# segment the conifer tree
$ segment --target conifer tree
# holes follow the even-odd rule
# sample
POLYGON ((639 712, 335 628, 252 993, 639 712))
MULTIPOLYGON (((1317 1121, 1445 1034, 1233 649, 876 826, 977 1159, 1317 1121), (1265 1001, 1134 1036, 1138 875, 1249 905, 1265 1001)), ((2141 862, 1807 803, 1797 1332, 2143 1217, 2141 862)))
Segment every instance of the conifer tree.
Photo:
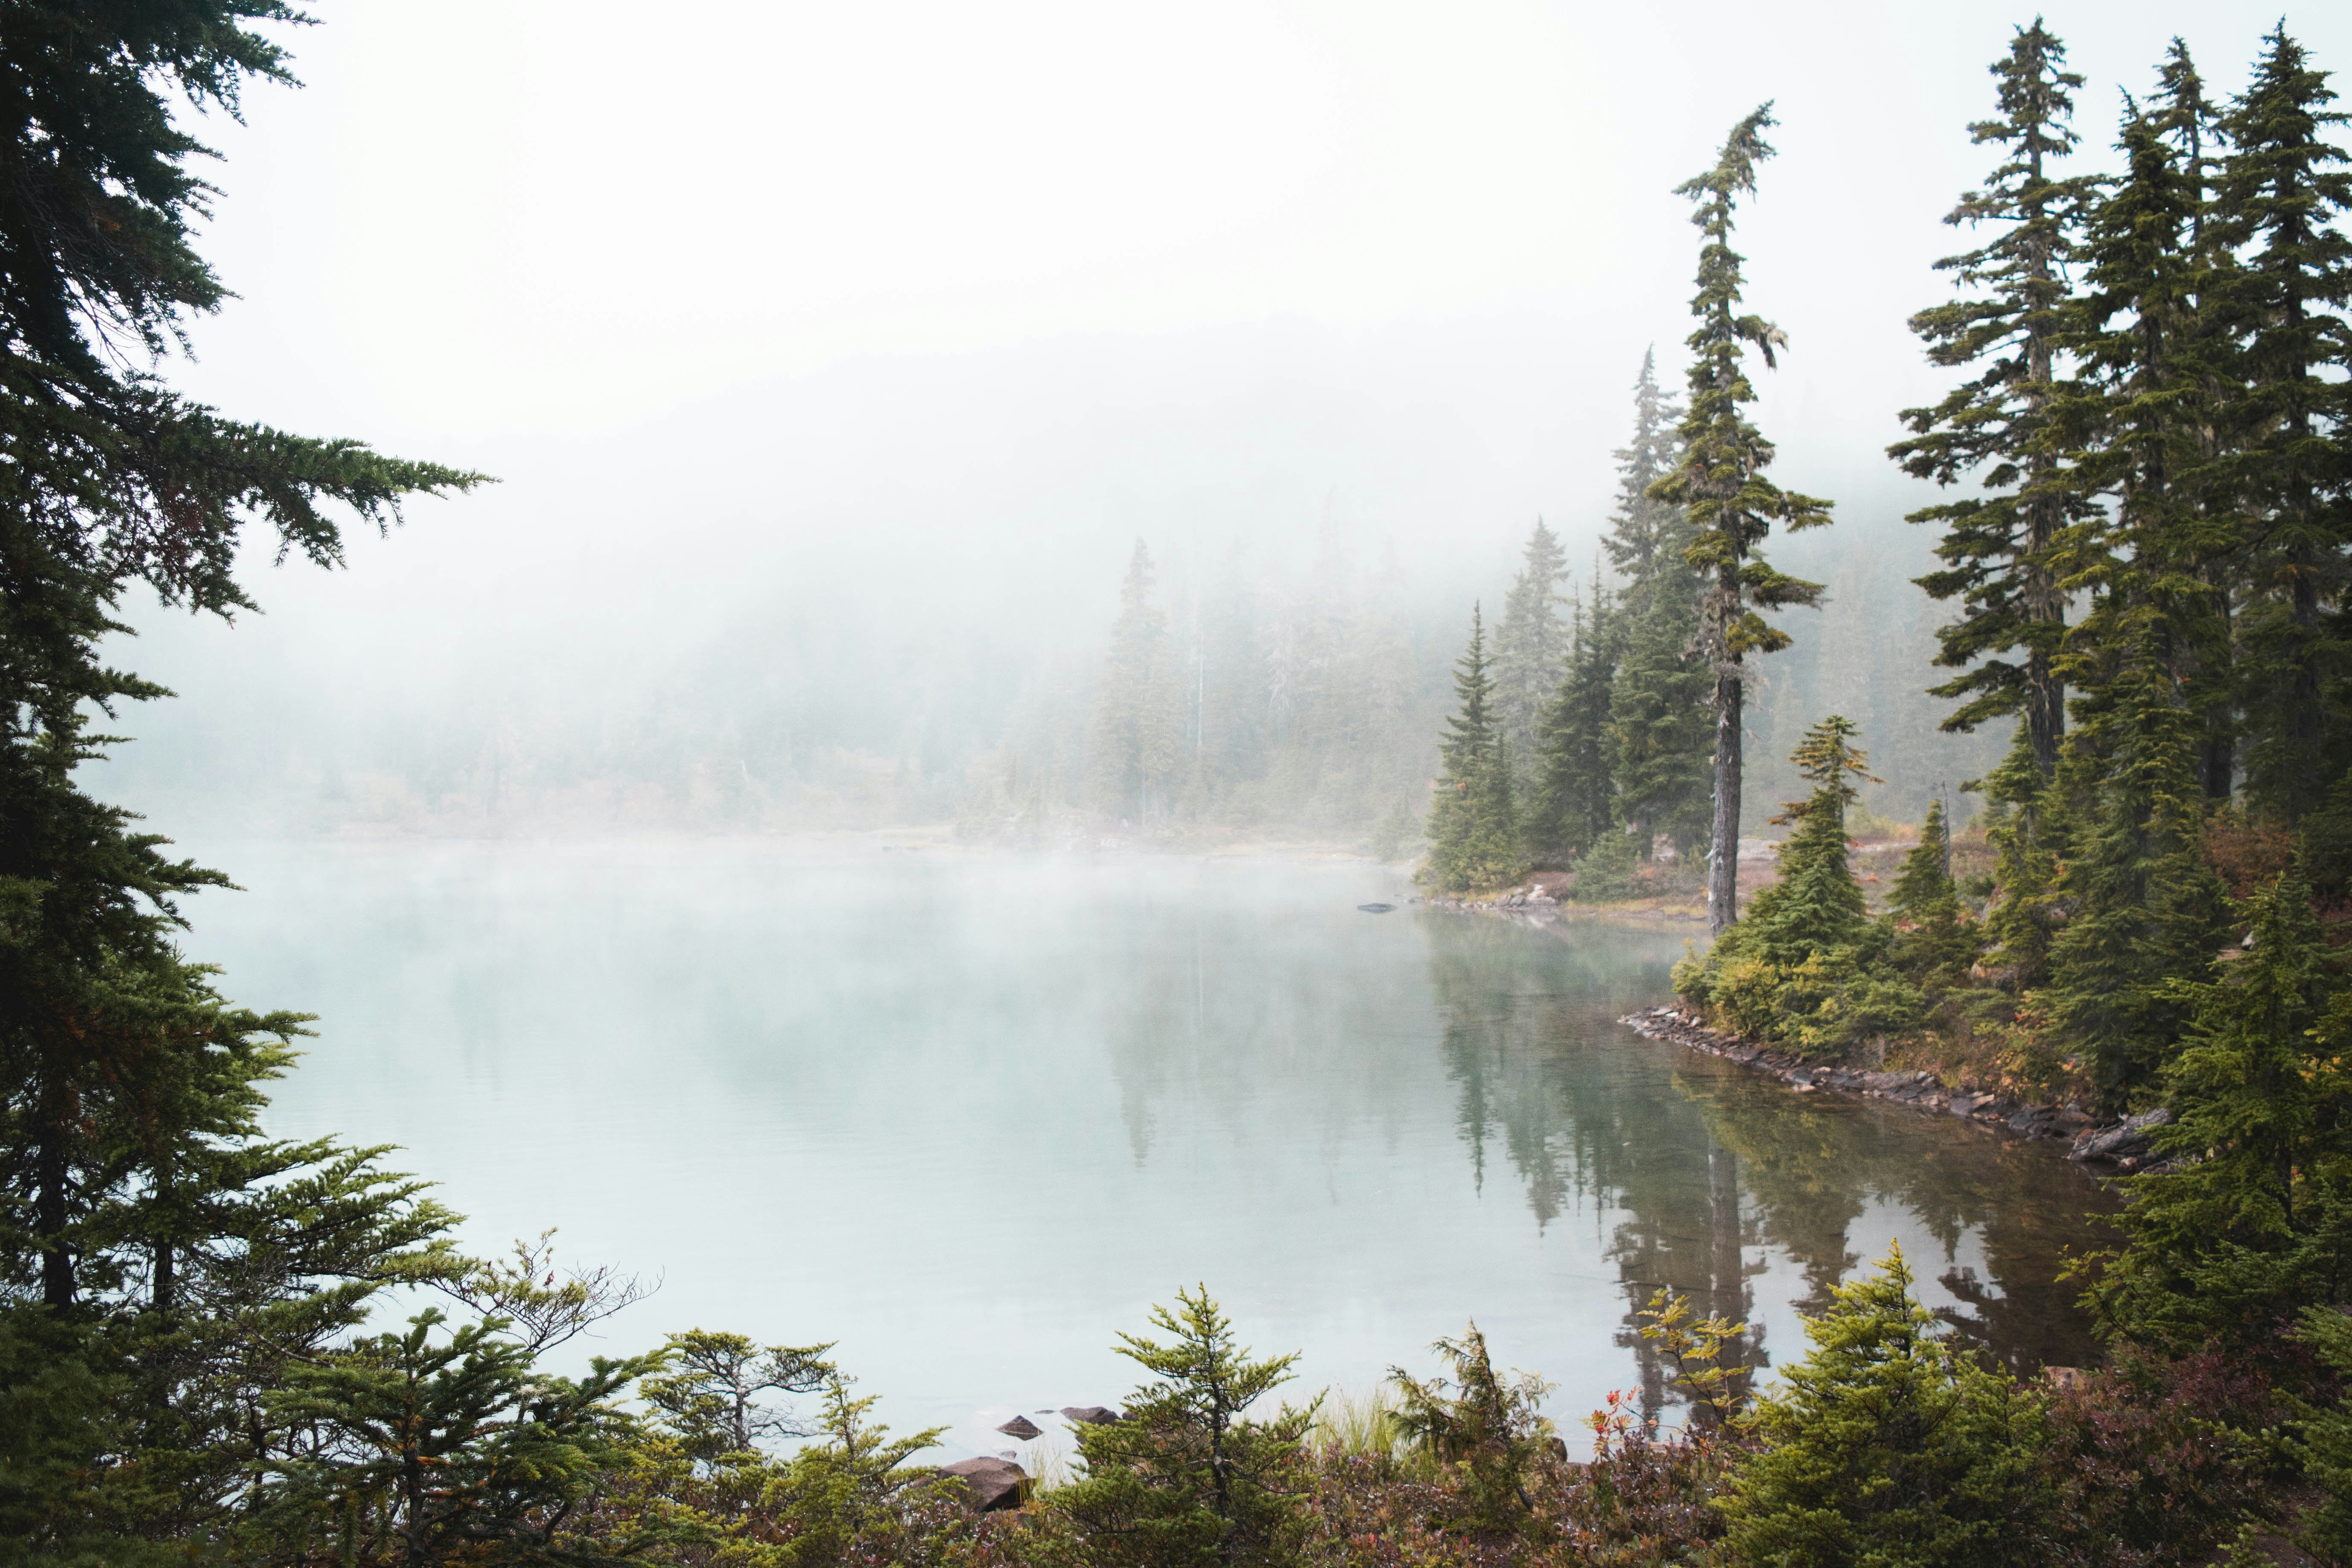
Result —
POLYGON ((1251 1415, 1251 1408, 1292 1377, 1295 1354, 1254 1361, 1203 1287, 1179 1293, 1177 1308, 1154 1307, 1150 1321, 1166 1340, 1121 1333, 1118 1350, 1151 1376, 1129 1396, 1122 1420, 1086 1426, 1078 1436, 1086 1479, 1052 1494, 1052 1508, 1076 1529, 1090 1562, 1137 1568, 1270 1568, 1291 1560, 1300 1523, 1302 1445, 1315 1410, 1286 1407, 1273 1416, 1251 1415))
POLYGON ((1639 594, 1661 568, 1677 563, 1688 543, 1680 510, 1652 497, 1651 488, 1678 467, 1681 454, 1678 426, 1683 409, 1663 393, 1656 381, 1654 349, 1646 349, 1634 387, 1634 424, 1628 445, 1612 454, 1620 476, 1619 495, 1602 542, 1613 566, 1639 594))
POLYGON ((2165 1077, 2166 1098, 2177 1120, 2157 1134, 2160 1152, 2182 1158, 2176 1169, 2129 1178, 2135 1201, 2117 1217, 2129 1239, 2093 1290, 2092 1303, 2107 1327, 2146 1342, 2189 1351, 2216 1335, 2239 1345, 2264 1340, 2300 1307, 2339 1302, 2352 1281, 2352 1078, 2342 1053, 2352 1034, 2338 999, 2344 982, 2329 961, 2300 863, 2252 899, 2249 909, 2251 948, 2214 977, 2182 988, 2187 1026, 2165 1077))
POLYGON ((1989 801, 1987 839, 1995 852, 1993 897, 1985 917, 1988 964, 2010 971, 2010 986, 2021 992, 2042 984, 2048 977, 2050 952, 2063 921, 2059 872, 2068 848, 2070 822, 2055 783, 2042 774, 2029 730, 2020 725, 2002 763, 1983 781, 1989 801))
POLYGON ((1427 873, 1439 888, 1467 890, 1492 886, 1515 877, 1521 863, 1518 851, 1519 833, 1512 793, 1507 742, 1496 716, 1493 677, 1480 611, 1474 606, 1473 637, 1455 669, 1454 681, 1459 705, 1441 742, 1442 769, 1429 816, 1427 873))
POLYGON ((1965 921, 1950 865, 1950 839, 1941 798, 1932 801, 1917 843, 1906 855, 1887 900, 1889 908, 1908 929, 1897 937, 1890 956, 1932 994, 1956 986, 1964 978, 1974 952, 1975 939, 1965 921))
POLYGON ((1855 781, 1878 782, 1867 773, 1868 755, 1854 743, 1855 726, 1841 715, 1832 715, 1810 727, 1790 759, 1815 787, 1804 801, 1788 802, 1774 823, 1794 826, 1779 852, 1780 881, 1758 895, 1747 931, 1736 942, 1738 951, 1790 966, 1854 943, 1869 924, 1867 900, 1852 868, 1846 825, 1846 811, 1860 798, 1855 781))
POLYGON ((1513 754, 1528 776, 1514 784, 1533 784, 1539 751, 1538 729, 1544 712, 1564 672, 1575 628, 1563 621, 1560 585, 1568 575, 1566 553, 1558 538, 1538 520, 1524 548, 1522 566, 1510 587, 1495 639, 1494 664, 1497 717, 1513 754))
POLYGON ((2066 123, 2081 77, 2063 69, 2064 46, 2037 20, 2017 31, 2007 55, 1990 68, 1997 82, 1997 117, 1969 126, 1972 142, 2000 145, 2004 156, 1983 190, 1968 193, 1945 220, 1952 225, 1997 226, 1998 237, 1974 250, 1937 262, 1963 290, 1983 290, 1919 312, 1910 322, 1936 365, 1981 368, 1935 405, 1903 412, 1915 437, 1888 448, 1906 472, 1947 487, 1973 477, 1978 494, 1913 511, 1908 521, 1940 525, 1942 569, 1918 580, 1934 598, 1961 601, 1961 617, 1940 629, 1937 664, 1964 672, 1933 689, 1935 695, 1965 700, 1945 725, 1964 731, 1997 717, 2020 712, 2044 776, 2054 770, 2064 717, 2063 683, 2054 668, 2064 626, 2065 597, 2053 553, 2063 530, 2089 510, 2050 426, 2067 274, 2084 207, 2097 192, 2095 176, 2059 177, 2051 167, 2077 143, 2066 123))
POLYGON ((1164 616, 1151 600, 1156 575, 1150 552, 1139 538, 1121 590, 1121 612, 1113 627, 1089 738, 1088 760, 1097 795, 1107 809, 1143 824, 1168 813, 1181 763, 1181 700, 1174 647, 1164 616))
POLYGON ((1911 1294, 1913 1277, 1898 1246, 1870 1278, 1835 1287, 1830 1310, 1805 1323, 1811 1353, 1780 1374, 1788 1386, 1757 1401, 1750 1429, 1759 1447, 1737 1465, 1729 1493, 1718 1502, 1728 1521, 1725 1555, 1736 1563, 1869 1563, 1889 1568, 1961 1568, 2033 1560, 2032 1542, 2052 1500, 2034 1460, 2043 1439, 2037 1406, 2009 1377, 1985 1368, 1935 1332, 1936 1320, 1911 1294))
POLYGON ((1737 845, 1740 826, 1745 660, 1789 646, 1790 636, 1765 621, 1759 611, 1819 604, 1821 586, 1782 574, 1764 562, 1759 549, 1776 521, 1790 531, 1828 524, 1831 503, 1777 488, 1762 474, 1773 456, 1772 446, 1739 410, 1756 395, 1743 365, 1751 346, 1771 365, 1787 335, 1759 316, 1741 313, 1741 258, 1730 247, 1736 200, 1754 192, 1756 165, 1772 153, 1761 136, 1773 123, 1768 102, 1735 125, 1713 168, 1676 188, 1695 203, 1694 223, 1704 236, 1692 308, 1698 323, 1690 337, 1689 403, 1680 426, 1684 452, 1678 468, 1653 487, 1653 496, 1686 512, 1692 539, 1685 556, 1707 579, 1702 602, 1700 647, 1713 669, 1714 771, 1708 895, 1710 930, 1717 935, 1737 919, 1737 845))
POLYGON ((2222 476, 2236 499, 2255 519, 2257 599, 2243 635, 2251 661, 2248 686, 2262 710, 2250 756, 2250 785, 2257 798, 2295 822, 2312 811, 2345 763, 2341 699, 2326 674, 2341 658, 2338 605, 2347 584, 2346 552, 2352 540, 2352 341, 2342 312, 2352 297, 2352 241, 2341 220, 2352 207, 2352 167, 2329 137, 2347 118, 2328 107, 2336 96, 2300 45, 2281 27, 2269 34, 2248 88, 2231 101, 2220 126, 2229 143, 2215 190, 2215 244, 2243 260, 2226 280, 2221 305, 2242 353, 2222 476))
POLYGON ((1602 836, 1611 832, 1615 819, 1611 731, 1611 703, 1618 658, 1619 621, 1597 571, 1582 605, 1572 605, 1572 642, 1566 667, 1539 721, 1537 785, 1528 810, 1528 840, 1536 853, 1580 857, 1602 836))
POLYGON ((1679 465, 1681 408, 1663 395, 1655 381, 1654 352, 1646 352, 1634 389, 1634 426, 1628 445, 1614 454, 1620 478, 1619 496, 1603 544, 1625 582, 1615 605, 1617 667, 1609 700, 1608 746, 1619 819, 1629 831, 1638 859, 1648 860, 1656 836, 1669 836, 1685 862, 1696 858, 1706 836, 1711 742, 1708 708, 1713 682, 1698 647, 1700 588, 1697 574, 1685 557, 1690 542, 1684 513, 1650 494, 1653 487, 1679 465))

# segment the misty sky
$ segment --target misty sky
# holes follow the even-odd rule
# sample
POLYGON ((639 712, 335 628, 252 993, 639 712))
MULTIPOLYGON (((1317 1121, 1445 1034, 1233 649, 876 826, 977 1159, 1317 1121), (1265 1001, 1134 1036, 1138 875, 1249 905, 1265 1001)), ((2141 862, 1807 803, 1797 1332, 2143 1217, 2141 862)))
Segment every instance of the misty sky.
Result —
MULTIPOLYGON (((1630 381, 1646 343, 1677 379, 1696 238, 1673 185, 1706 165, 1729 124, 1768 97, 1782 121, 1759 198, 1740 216, 1752 303, 1793 340, 1758 410, 1786 485, 1839 500, 1853 548, 1875 548, 1917 496, 1882 458, 1899 408, 1937 390, 1903 320, 1944 293, 1927 263, 1966 243, 1938 219, 1990 163, 1962 129, 1990 108, 1987 66, 2030 12, 1980 5, 886 5, 325 4, 292 41, 306 90, 249 92, 247 127, 211 122, 224 197, 203 245, 239 299, 193 332, 201 362, 171 374, 232 414, 489 470, 504 482, 472 500, 419 505, 392 544, 361 542, 340 578, 289 567, 256 582, 268 616, 229 635, 151 616, 134 660, 225 725, 241 711, 320 724, 461 701, 486 683, 583 694, 659 669, 765 616, 857 616, 950 656, 961 629, 985 623, 1044 648, 1098 638, 1130 540, 1212 552, 1235 539, 1276 556, 1329 525, 1394 542, 1430 593, 1493 593, 1538 513, 1586 550, 1607 506, 1630 381)), ((2239 85, 2275 4, 2053 5, 2084 87, 2075 125, 2103 167, 2122 89, 2142 89, 2176 31, 2220 89, 2239 85)), ((2352 6, 2296 5, 2287 22, 2327 69, 2352 69, 2352 6)))

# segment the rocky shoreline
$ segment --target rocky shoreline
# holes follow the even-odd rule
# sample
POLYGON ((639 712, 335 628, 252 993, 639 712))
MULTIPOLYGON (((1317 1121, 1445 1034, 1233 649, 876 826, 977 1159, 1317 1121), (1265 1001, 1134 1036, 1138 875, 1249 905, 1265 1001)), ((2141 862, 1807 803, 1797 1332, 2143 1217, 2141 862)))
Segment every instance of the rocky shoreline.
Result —
POLYGON ((1641 1010, 1620 1020, 1643 1037, 1701 1051, 1776 1076, 1801 1093, 1827 1092, 1889 1101, 1924 1113, 1947 1114, 1985 1130, 2032 1139, 2067 1140, 2069 1160, 2110 1166, 2120 1174, 2149 1170, 2153 1131, 2172 1119, 2164 1108, 2102 1125, 2078 1105, 2030 1104, 2005 1095, 1946 1089, 1925 1072, 1887 1072, 1809 1063, 1777 1050, 1709 1028, 1685 1009, 1669 1005, 1641 1010))

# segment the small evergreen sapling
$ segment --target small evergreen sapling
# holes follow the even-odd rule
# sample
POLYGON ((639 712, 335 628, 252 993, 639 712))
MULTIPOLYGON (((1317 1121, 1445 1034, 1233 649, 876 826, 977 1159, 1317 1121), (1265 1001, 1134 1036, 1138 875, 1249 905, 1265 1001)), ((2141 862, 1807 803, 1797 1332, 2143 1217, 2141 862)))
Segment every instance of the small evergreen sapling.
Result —
POLYGON ((1401 1403, 1391 1422, 1407 1443, 1454 1474, 1463 1485, 1470 1530, 1481 1535, 1507 1536, 1525 1532, 1535 1521, 1535 1506, 1527 1489, 1528 1475, 1554 1428, 1540 1413, 1541 1401, 1549 1385, 1530 1374, 1502 1375, 1493 1366, 1485 1338, 1473 1321, 1462 1340, 1440 1339, 1432 1348, 1452 1367, 1452 1378, 1416 1379, 1398 1367, 1390 1369, 1401 1403))
POLYGON ((1252 1406, 1291 1378, 1296 1354, 1255 1361, 1234 1340, 1230 1323, 1202 1286, 1179 1292, 1176 1308, 1154 1307, 1150 1321, 1167 1341, 1121 1333, 1118 1351, 1154 1377, 1129 1395, 1122 1421, 1086 1426, 1077 1436, 1085 1478, 1049 1494, 1053 1510, 1073 1528, 1089 1563, 1110 1568, 1271 1568, 1295 1554, 1302 1522, 1304 1446, 1318 1401, 1262 1418, 1247 1415, 1252 1406))
POLYGON ((1935 1319, 1911 1294, 1913 1278, 1898 1245, 1870 1277, 1836 1287, 1829 1310, 1805 1323, 1811 1352, 1781 1373, 1786 1384, 1759 1397, 1747 1426, 1759 1447, 1737 1465, 1730 1491, 1717 1504, 1728 1520, 1724 1555, 1735 1564, 1872 1564, 1875 1568, 1961 1568, 2035 1561, 2034 1541, 2051 1501, 2035 1460, 2044 1439, 2042 1409, 2006 1377, 1982 1366, 1934 1332, 1935 1319))

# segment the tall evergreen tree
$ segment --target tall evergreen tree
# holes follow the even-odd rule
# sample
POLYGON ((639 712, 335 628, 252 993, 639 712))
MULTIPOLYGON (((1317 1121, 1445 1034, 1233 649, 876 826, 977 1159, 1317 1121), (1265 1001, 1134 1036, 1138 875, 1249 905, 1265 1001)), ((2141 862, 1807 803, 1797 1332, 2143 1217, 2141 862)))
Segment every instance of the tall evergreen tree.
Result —
POLYGON ((2352 337, 2342 311, 2352 300, 2352 241, 2341 221, 2352 205, 2352 166, 2328 137, 2347 117, 2328 108, 2336 96, 2300 45, 2281 28, 2269 35, 2249 86, 2231 102, 2220 127, 2230 143, 2215 189, 2216 243, 2243 259, 2227 281, 2221 306, 2242 346, 2241 381, 2224 468, 2230 487, 2256 521, 2257 596, 2244 634, 2252 665, 2248 685, 2260 710, 2248 781, 2256 796, 2294 822, 2312 810, 2347 762, 2340 692, 2347 549, 2352 542, 2352 337))
POLYGON ((1616 824, 1611 732, 1611 702, 1620 649, 1620 621, 1597 570, 1582 605, 1571 605, 1572 641, 1565 668, 1538 724, 1538 783, 1528 805, 1528 842, 1538 855, 1581 856, 1616 824))
POLYGON ((1612 454, 1620 476, 1619 495, 1602 542, 1615 569, 1638 589, 1645 588, 1662 566, 1677 562, 1688 543, 1680 510, 1652 497, 1651 487, 1676 469, 1681 457, 1678 424, 1684 410, 1663 393, 1656 381, 1654 349, 1646 349, 1634 387, 1634 426, 1627 446, 1612 454))
POLYGON ((2103 1275, 2091 1300, 2109 1328, 2147 1342, 2190 1350, 2217 1335, 2240 1345, 2269 1339, 2300 1307, 2337 1304, 2352 1283, 2352 1075, 2345 1071, 2346 1015, 2329 1005, 2343 988, 2314 913, 2309 885, 2299 864, 2258 894, 2246 910, 2252 947, 2212 979, 2185 987, 2186 1025, 2164 1087, 2177 1121, 2158 1134, 2161 1151, 2182 1159, 2178 1169, 2130 1178, 2135 1201, 2118 1218, 2129 1240, 2103 1275))
POLYGON ((1997 142, 2005 154, 1983 190, 1968 193, 1945 220, 1952 225, 1998 226, 1998 237, 1979 248, 1937 262, 1968 295, 1917 313, 1910 323, 1936 365, 1980 368, 1935 405, 1903 412, 1915 436, 1888 448, 1906 472, 1947 487, 1973 477, 1978 494, 1913 511, 1908 521, 1941 526, 1941 569, 1918 580, 1934 598, 1961 602, 1961 618, 1940 629, 1937 664, 1964 672, 1933 689, 1936 695, 1965 700, 1945 725, 1963 731, 1999 716, 2021 712, 2044 776, 2054 770, 2063 722, 2063 686, 2053 666, 2063 637, 2066 598, 2053 555, 2063 531, 2089 510, 2050 425, 2067 273, 2082 214, 2100 184, 2095 176, 2058 177, 2052 166, 2077 144, 2066 123, 2082 77, 2063 69, 2064 47, 2039 21, 2018 30, 2005 57, 1990 68, 1998 83, 1996 117, 1969 126, 1975 143, 1997 142))
POLYGON ((1747 657, 1786 647, 1790 636, 1765 621, 1759 611, 1819 604, 1821 586, 1783 574, 1764 562, 1759 550, 1775 521, 1790 531, 1828 524, 1831 503, 1780 489, 1763 477, 1774 448, 1739 410, 1757 395, 1743 365, 1751 346, 1771 365, 1786 334, 1759 316, 1741 313, 1741 257, 1730 246, 1736 201, 1755 190, 1755 166, 1773 151, 1761 138, 1773 122, 1768 102, 1735 125, 1713 168, 1676 188, 1695 203, 1694 222, 1704 236, 1692 308, 1698 323, 1690 337, 1689 404, 1680 426, 1684 449, 1680 468, 1653 487, 1656 500, 1685 510, 1693 537, 1685 559, 1709 579, 1701 610, 1701 647, 1714 672, 1714 799, 1710 838, 1708 898, 1710 930, 1717 935, 1737 919, 1737 844, 1740 826, 1743 710, 1747 657))
POLYGON ((1532 784, 1538 771, 1541 717, 1564 673, 1574 629, 1560 615, 1565 601, 1560 589, 1568 575, 1566 550, 1539 519, 1524 547, 1522 564, 1506 598, 1504 614, 1495 637, 1494 665, 1497 718, 1523 775, 1517 784, 1532 784))
POLYGON ((1473 636, 1455 668, 1454 681, 1459 705, 1448 721, 1441 746, 1442 769, 1429 814, 1427 876, 1441 889, 1470 889, 1492 886, 1516 876, 1521 863, 1507 742, 1496 715, 1492 667, 1480 612, 1474 606, 1473 636))
POLYGON ((339 565, 345 526, 388 527, 404 496, 467 489, 480 476, 230 420, 171 391, 158 372, 194 314, 215 311, 228 295, 191 241, 215 192, 191 166, 210 153, 186 130, 188 110, 236 110, 246 83, 290 80, 283 51, 252 23, 299 19, 275 0, 197 0, 173 6, 11 6, 0 31, 8 177, 0 183, 0 1394, 14 1443, 58 1461, 39 1473, 7 1468, 12 1544, 58 1561, 110 1553, 92 1540, 171 1527, 193 1537, 216 1527, 289 1433, 253 1406, 291 1363, 364 1318, 369 1298, 395 1274, 427 1264, 445 1215, 358 1151, 265 1139, 258 1123, 266 1083, 286 1068, 299 1017, 236 1008, 177 947, 179 897, 226 879, 164 852, 165 841, 79 789, 75 770, 105 752, 90 719, 166 693, 102 660, 123 593, 143 582, 167 604, 227 618, 251 604, 231 573, 247 526, 268 528, 279 552, 339 565), (70 1402, 25 1396, 44 1385, 80 1391, 70 1402))
POLYGON ((1089 738, 1088 763, 1097 797, 1105 809, 1142 824, 1166 815, 1182 763, 1182 706, 1175 647, 1163 615, 1152 601, 1155 574, 1150 554, 1140 538, 1135 543, 1121 590, 1121 610, 1112 630, 1089 738))

